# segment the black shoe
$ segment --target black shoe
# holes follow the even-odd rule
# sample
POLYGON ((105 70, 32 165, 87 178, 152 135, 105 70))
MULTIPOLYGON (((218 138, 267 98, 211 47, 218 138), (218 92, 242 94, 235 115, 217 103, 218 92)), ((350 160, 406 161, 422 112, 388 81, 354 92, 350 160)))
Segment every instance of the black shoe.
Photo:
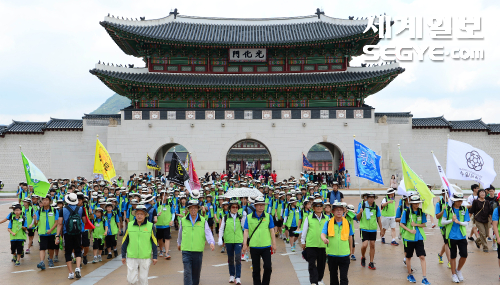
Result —
POLYGON ((473 241, 475 241, 473 237, 468 237, 468 240, 473 241))
POLYGON ((361 260, 361 266, 364 267, 366 266, 366 258, 363 257, 361 260))
POLYGON ((86 265, 87 265, 88 261, 87 260, 87 256, 83 256, 83 264, 86 265))
POLYGON ((114 257, 117 257, 118 255, 118 251, 116 250, 114 250, 114 257))
POLYGON ((75 270, 75 276, 78 280, 79 279, 81 278, 81 274, 80 270, 75 270))
POLYGON ((480 248, 479 241, 480 240, 475 240, 476 247, 479 249, 480 248))
POLYGON ((110 252, 107 257, 107 259, 112 259, 112 255, 110 252))

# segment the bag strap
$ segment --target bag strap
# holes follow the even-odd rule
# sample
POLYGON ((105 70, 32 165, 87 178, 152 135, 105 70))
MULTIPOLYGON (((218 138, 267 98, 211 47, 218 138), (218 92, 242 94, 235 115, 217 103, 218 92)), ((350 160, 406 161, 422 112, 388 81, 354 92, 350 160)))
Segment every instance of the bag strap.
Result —
POLYGON ((263 213, 264 217, 261 218, 257 226, 252 233, 248 240, 248 246, 250 243, 250 241, 253 236, 264 219, 265 217, 265 213, 263 213))

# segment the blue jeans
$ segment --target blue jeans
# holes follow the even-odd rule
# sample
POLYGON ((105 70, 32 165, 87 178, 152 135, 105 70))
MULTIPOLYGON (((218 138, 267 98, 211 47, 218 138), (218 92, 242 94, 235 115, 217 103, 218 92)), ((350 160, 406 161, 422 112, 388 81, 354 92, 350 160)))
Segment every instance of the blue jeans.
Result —
POLYGON ((240 278, 241 276, 241 258, 242 244, 240 243, 229 243, 225 244, 227 252, 228 257, 228 261, 229 271, 230 276, 235 276, 235 278, 240 278))
POLYGON ((198 285, 200 281, 200 277, 202 265, 203 252, 182 251, 182 260, 184 267, 184 285, 198 285))

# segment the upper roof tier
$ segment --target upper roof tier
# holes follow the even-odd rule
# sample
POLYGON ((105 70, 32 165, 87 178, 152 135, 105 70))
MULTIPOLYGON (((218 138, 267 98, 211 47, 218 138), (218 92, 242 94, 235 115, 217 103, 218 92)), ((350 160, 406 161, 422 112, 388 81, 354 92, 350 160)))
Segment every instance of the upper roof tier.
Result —
POLYGON ((287 46, 308 45, 322 43, 332 43, 371 38, 378 43, 378 35, 370 31, 363 33, 368 23, 368 19, 358 20, 351 20, 332 18, 320 13, 310 16, 279 18, 263 18, 259 19, 251 18, 214 18, 185 16, 172 13, 168 16, 160 19, 150 20, 128 20, 107 16, 101 24, 108 32, 119 46, 128 54, 134 54, 119 39, 131 39, 153 43, 207 46, 287 46))

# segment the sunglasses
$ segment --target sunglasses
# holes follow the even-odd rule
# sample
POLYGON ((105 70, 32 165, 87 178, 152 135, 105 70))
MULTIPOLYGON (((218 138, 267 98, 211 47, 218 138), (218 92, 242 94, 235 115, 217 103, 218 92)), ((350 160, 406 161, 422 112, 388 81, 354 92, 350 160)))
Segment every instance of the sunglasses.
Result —
POLYGON ((235 206, 231 207, 231 209, 239 209, 239 207, 238 206, 235 206))

